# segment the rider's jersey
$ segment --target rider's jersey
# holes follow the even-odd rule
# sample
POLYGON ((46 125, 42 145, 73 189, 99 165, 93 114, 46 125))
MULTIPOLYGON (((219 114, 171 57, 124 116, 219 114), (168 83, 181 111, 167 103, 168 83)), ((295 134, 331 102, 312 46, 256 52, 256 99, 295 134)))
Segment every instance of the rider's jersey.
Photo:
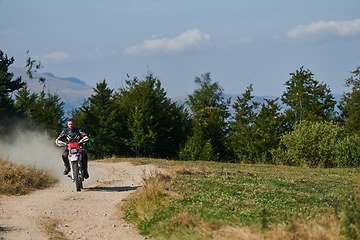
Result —
POLYGON ((72 136, 70 137, 74 137, 77 133, 80 133, 86 135, 85 131, 83 129, 76 127, 74 127, 73 130, 67 129, 69 128, 62 130, 62 131, 59 136, 60 137, 66 134, 72 136))
POLYGON ((67 129, 69 128, 62 130, 62 131, 58 137, 55 142, 57 146, 63 146, 67 144, 63 141, 66 140, 65 135, 70 135, 68 136, 75 137, 78 133, 81 137, 81 138, 87 135, 85 131, 84 130, 80 128, 74 127, 73 130, 67 129))

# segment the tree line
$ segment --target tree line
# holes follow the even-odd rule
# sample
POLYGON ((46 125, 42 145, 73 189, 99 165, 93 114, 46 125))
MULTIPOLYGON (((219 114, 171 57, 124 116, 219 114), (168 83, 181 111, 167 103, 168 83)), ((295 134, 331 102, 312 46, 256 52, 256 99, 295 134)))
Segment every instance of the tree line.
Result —
MULTIPOLYGON (((360 65, 344 83, 351 90, 343 94, 340 102, 336 102, 328 85, 318 81, 310 70, 303 67, 290 74, 289 80, 284 83, 286 89, 280 98, 266 99, 261 103, 253 101, 253 85, 248 86, 244 93, 231 105, 231 99, 224 99, 223 89, 218 82, 212 81, 210 72, 203 74, 194 80, 198 88, 189 95, 184 104, 173 103, 163 88, 159 79, 149 72, 142 78, 128 76, 122 87, 115 89, 109 88, 105 80, 97 83, 93 94, 82 103, 80 107, 72 110, 71 114, 77 125, 90 133, 95 142, 95 146, 87 151, 94 159, 114 156, 133 157, 153 157, 184 160, 188 161, 199 160, 281 164, 314 167, 354 167, 360 165, 360 153, 359 149, 360 139, 360 114, 358 110, 360 102, 360 65), (235 113, 230 112, 231 106, 235 113)), ((46 128, 56 133, 65 126, 63 103, 57 95, 45 92, 45 81, 39 78, 39 83, 44 85, 42 93, 31 93, 21 78, 13 79, 13 74, 8 72, 8 67, 15 61, 0 51, 0 112, 1 116, 0 131, 5 132, 9 129, 7 119, 19 118, 26 119, 30 126, 46 128)), ((29 76, 42 65, 28 57, 26 68, 29 76)))

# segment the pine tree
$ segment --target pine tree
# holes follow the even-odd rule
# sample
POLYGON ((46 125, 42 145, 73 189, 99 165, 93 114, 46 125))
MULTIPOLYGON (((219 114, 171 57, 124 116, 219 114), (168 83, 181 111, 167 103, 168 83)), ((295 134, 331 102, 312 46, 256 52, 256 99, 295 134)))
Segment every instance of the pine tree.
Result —
POLYGON ((14 102, 12 98, 11 99, 11 94, 15 91, 21 89, 25 84, 20 77, 13 79, 14 75, 13 73, 8 72, 10 66, 15 60, 13 57, 9 58, 4 52, 0 50, 0 131, 6 130, 6 125, 11 123, 6 121, 12 117, 16 114, 16 110, 14 107, 14 102))
POLYGON ((358 66, 356 70, 351 73, 354 75, 345 80, 345 86, 351 87, 351 91, 343 94, 340 103, 340 107, 342 110, 342 117, 345 124, 345 128, 347 132, 360 134, 360 66, 358 66))
MULTIPOLYGON (((118 122, 124 122, 128 125, 121 124, 122 128, 118 128, 118 135, 122 136, 122 143, 134 142, 134 131, 134 126, 128 128, 130 123, 134 123, 134 113, 137 112, 141 118, 141 124, 139 123, 138 128, 143 130, 145 134, 151 135, 150 139, 155 140, 155 142, 150 141, 144 142, 143 149, 152 149, 152 152, 145 150, 144 155, 159 157, 176 157, 181 144, 185 142, 189 125, 188 114, 182 105, 173 102, 166 96, 166 92, 161 86, 160 80, 154 77, 152 73, 148 73, 143 80, 136 78, 125 80, 126 85, 120 89, 115 95, 115 105, 117 106, 118 118, 118 122)), ((127 153, 129 155, 136 154, 136 152, 128 148, 127 153)))
MULTIPOLYGON (((194 126, 192 136, 203 136, 197 140, 203 139, 201 140, 205 142, 198 143, 203 146, 209 139, 211 143, 211 148, 214 153, 214 158, 223 160, 229 157, 229 150, 226 137, 228 132, 227 123, 226 121, 230 114, 228 110, 230 103, 230 99, 225 100, 223 96, 223 88, 216 82, 212 83, 210 73, 206 73, 200 76, 195 78, 195 83, 200 87, 195 90, 193 94, 188 95, 188 99, 186 102, 192 112, 192 120, 194 126), (197 131, 201 131, 201 133, 197 133, 197 131)), ((192 142, 195 139, 190 138, 192 142)))
POLYGON ((277 148, 281 134, 285 131, 282 125, 283 121, 283 117, 281 113, 281 108, 277 102, 279 99, 265 99, 264 103, 260 104, 251 100, 255 97, 252 96, 253 87, 251 84, 243 95, 237 98, 237 101, 232 105, 235 111, 235 115, 233 119, 230 123, 231 133, 229 138, 235 155, 237 159, 251 162, 270 161, 271 159, 271 150, 277 148))
POLYGON ((261 159, 263 161, 271 161, 272 157, 271 152, 272 150, 277 148, 280 140, 281 135, 286 132, 286 128, 284 125, 284 116, 281 112, 281 107, 277 102, 278 98, 274 99, 264 99, 266 103, 261 103, 260 110, 256 118, 256 135, 258 136, 258 140, 256 143, 257 154, 261 159))
POLYGON ((30 125, 36 128, 50 130, 53 136, 58 135, 56 134, 62 130, 65 121, 64 116, 64 110, 63 108, 64 104, 58 96, 58 95, 49 93, 45 93, 44 89, 39 93, 34 93, 30 94, 30 91, 25 84, 25 87, 18 91, 15 95, 15 107, 30 121, 30 125))
POLYGON ((231 133, 230 136, 230 142, 235 155, 237 159, 244 160, 249 160, 252 162, 256 161, 257 153, 253 143, 256 141, 256 118, 258 114, 257 110, 260 104, 251 100, 255 97, 251 95, 254 86, 250 85, 242 96, 238 96, 235 102, 232 107, 235 111, 235 115, 233 119, 230 124, 231 133))
POLYGON ((113 105, 113 89, 110 89, 107 84, 105 79, 101 82, 96 84, 96 88, 93 88, 95 93, 85 101, 80 109, 74 112, 75 114, 74 118, 78 126, 82 127, 83 129, 93 137, 95 144, 96 148, 90 150, 90 153, 97 155, 97 158, 104 158, 104 156, 112 156, 111 146, 112 141, 110 132, 113 130, 109 126, 113 120, 111 117, 114 106, 113 105))
POLYGON ((143 155, 147 155, 147 156, 151 155, 154 145, 156 141, 156 134, 150 128, 150 126, 145 126, 144 121, 143 114, 139 111, 136 105, 134 111, 132 111, 128 117, 128 125, 127 123, 128 128, 131 133, 131 137, 129 139, 125 139, 126 144, 135 152, 137 158, 143 155))

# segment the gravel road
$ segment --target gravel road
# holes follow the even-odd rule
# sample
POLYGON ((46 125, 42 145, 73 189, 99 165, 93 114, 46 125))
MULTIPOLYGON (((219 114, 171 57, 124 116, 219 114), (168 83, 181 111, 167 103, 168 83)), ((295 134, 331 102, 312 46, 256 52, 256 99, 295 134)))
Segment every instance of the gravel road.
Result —
POLYGON ((142 175, 151 171, 154 167, 149 165, 143 166, 134 166, 129 163, 112 163, 90 162, 90 178, 84 182, 84 190, 76 193, 75 186, 65 175, 57 185, 51 188, 34 192, 28 195, 20 196, 0 196, 0 239, 32 239, 34 240, 49 239, 49 236, 44 233, 43 221, 47 219, 55 220, 59 223, 55 229, 64 233, 66 238, 71 239, 115 239, 119 240, 124 239, 129 240, 146 239, 146 237, 139 235, 136 229, 130 224, 121 219, 121 213, 116 206, 133 191, 140 187, 142 182, 142 175))

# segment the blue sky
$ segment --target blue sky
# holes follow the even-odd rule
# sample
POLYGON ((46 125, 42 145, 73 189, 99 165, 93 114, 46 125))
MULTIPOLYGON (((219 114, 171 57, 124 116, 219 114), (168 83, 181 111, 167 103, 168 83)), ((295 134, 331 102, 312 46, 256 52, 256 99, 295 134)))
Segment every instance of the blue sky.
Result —
POLYGON ((105 78, 111 88, 120 87, 127 75, 141 77, 149 70, 157 76, 170 97, 191 94, 197 87, 194 82, 195 77, 210 71, 213 82, 217 81, 224 89, 225 94, 242 94, 251 83, 254 88, 254 96, 280 96, 285 90, 284 83, 290 78, 289 73, 294 72, 302 66, 314 73, 314 78, 329 85, 332 92, 340 94, 350 89, 343 87, 344 81, 360 64, 360 0, 305 0, 301 1, 281 0, 274 1, 208 0, 157 0, 153 1, 137 0, 128 1, 112 0, 101 1, 83 0, 70 1, 32 0, 0 0, 0 49, 8 55, 15 57, 15 66, 24 66, 28 49, 32 58, 41 61, 44 67, 41 72, 50 72, 59 77, 77 77, 93 87, 105 78))

